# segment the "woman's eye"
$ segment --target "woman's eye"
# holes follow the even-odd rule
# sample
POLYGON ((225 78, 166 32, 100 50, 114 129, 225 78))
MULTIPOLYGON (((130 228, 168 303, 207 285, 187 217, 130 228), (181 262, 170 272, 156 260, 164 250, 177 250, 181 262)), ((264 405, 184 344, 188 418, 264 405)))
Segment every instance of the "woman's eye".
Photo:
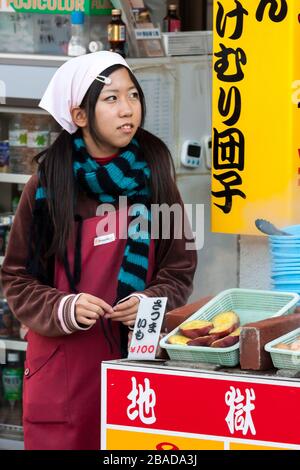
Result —
POLYGON ((137 91, 133 92, 130 94, 131 99, 132 98, 135 99, 139 99, 139 95, 137 91))
POLYGON ((105 100, 106 101, 114 101, 118 98, 114 95, 110 95, 112 96, 108 96, 105 100))

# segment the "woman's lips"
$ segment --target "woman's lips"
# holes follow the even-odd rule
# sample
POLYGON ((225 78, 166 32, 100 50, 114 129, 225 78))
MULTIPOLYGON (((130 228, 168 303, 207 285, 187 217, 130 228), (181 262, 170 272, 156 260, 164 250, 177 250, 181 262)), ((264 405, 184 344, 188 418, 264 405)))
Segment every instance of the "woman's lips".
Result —
POLYGON ((125 124, 121 126, 117 129, 119 130, 123 133, 128 134, 132 133, 134 128, 132 124, 125 124))

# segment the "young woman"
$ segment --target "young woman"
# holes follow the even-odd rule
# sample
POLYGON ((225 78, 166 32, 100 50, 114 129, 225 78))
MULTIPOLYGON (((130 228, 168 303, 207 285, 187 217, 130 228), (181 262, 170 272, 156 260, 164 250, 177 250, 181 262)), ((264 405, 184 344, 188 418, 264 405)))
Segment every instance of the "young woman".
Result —
POLYGON ((174 180, 172 157, 162 141, 142 128, 145 112, 143 92, 124 59, 117 54, 103 51, 71 59, 59 68, 52 79, 40 103, 64 129, 39 161, 38 174, 31 177, 24 189, 16 215, 2 271, 3 288, 11 309, 18 319, 29 328, 27 336, 28 344, 24 375, 23 414, 25 449, 100 449, 100 361, 125 357, 128 328, 134 325, 140 299, 144 296, 164 296, 168 298, 168 309, 183 305, 191 293, 196 261, 196 251, 185 249, 186 237, 173 237, 182 227, 171 226, 171 238, 151 237, 151 227, 159 221, 151 219, 151 204, 183 205, 174 180), (108 204, 116 210, 114 220, 112 211, 100 214, 101 205, 108 204), (137 204, 139 223, 129 210, 137 204), (120 197, 126 198, 129 211, 120 204, 120 197), (115 229, 108 233, 102 228, 108 225, 115 229), (140 230, 141 220, 146 222, 146 229, 140 230))

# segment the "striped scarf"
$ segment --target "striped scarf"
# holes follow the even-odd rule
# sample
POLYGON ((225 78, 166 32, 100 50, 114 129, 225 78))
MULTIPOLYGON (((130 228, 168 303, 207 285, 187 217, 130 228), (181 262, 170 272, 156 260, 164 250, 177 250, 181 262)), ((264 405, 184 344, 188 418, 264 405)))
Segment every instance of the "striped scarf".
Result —
POLYGON ((138 142, 134 139, 113 161, 101 166, 88 154, 82 138, 77 137, 73 139, 74 151, 73 167, 75 178, 80 188, 100 203, 109 203, 116 204, 120 196, 128 197, 128 206, 135 204, 135 215, 140 218, 145 218, 148 229, 146 233, 139 230, 139 223, 131 223, 122 263, 118 277, 117 301, 136 291, 145 290, 148 267, 149 249, 151 236, 150 215, 150 169, 140 154, 138 142))
MULTIPOLYGON (((135 291, 143 291, 146 285, 146 279, 148 268, 149 251, 151 235, 150 196, 150 169, 142 157, 138 143, 135 139, 112 161, 103 165, 98 164, 88 153, 84 141, 76 135, 73 139, 73 167, 75 180, 79 189, 100 203, 109 203, 117 205, 120 196, 127 196, 127 206, 135 205, 135 217, 144 218, 148 229, 147 233, 140 231, 139 222, 131 222, 123 258, 118 277, 116 301, 120 300, 135 291)), ((76 215, 75 219, 78 223, 74 259, 74 273, 71 273, 67 255, 65 253, 64 265, 71 291, 77 293, 76 284, 80 282, 81 270, 81 238, 82 218, 76 215)), ((36 201, 35 212, 41 214, 46 206, 46 189, 38 185, 35 196, 36 201)), ((41 216, 39 224, 43 224, 41 216)))

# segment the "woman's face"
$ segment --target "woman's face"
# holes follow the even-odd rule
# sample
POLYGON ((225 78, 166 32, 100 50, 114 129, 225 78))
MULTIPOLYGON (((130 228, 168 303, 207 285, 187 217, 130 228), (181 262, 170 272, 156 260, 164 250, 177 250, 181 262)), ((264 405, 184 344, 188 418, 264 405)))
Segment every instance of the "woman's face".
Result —
POLYGON ((100 139, 101 145, 97 144, 98 151, 105 155, 110 155, 117 152, 119 148, 124 147, 131 141, 141 123, 141 117, 142 113, 140 100, 138 92, 132 81, 126 68, 120 68, 112 73, 110 77, 112 81, 110 85, 104 85, 95 107, 95 120, 96 126, 100 139))

